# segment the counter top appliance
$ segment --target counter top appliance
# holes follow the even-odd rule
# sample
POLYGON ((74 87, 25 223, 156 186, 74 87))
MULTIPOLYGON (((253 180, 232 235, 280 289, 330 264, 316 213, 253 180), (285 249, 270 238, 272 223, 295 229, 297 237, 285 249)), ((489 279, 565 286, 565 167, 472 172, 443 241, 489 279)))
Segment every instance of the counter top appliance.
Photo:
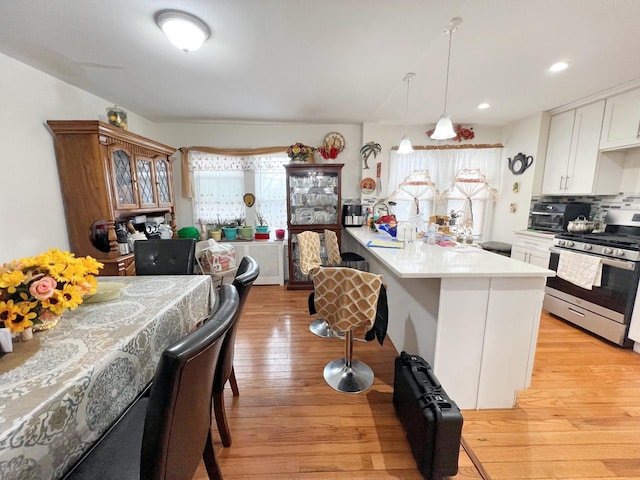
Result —
POLYGON ((544 308, 550 312, 589 331, 621 346, 628 347, 632 345, 632 341, 627 337, 640 281, 640 210, 610 210, 606 218, 607 225, 604 232, 583 234, 564 232, 558 234, 554 237, 549 268, 557 271, 560 258, 564 252, 573 252, 598 258, 602 266, 602 274, 599 286, 593 286, 591 290, 583 288, 557 276, 548 279, 545 293, 544 308))
POLYGON ((579 202, 536 202, 532 208, 529 217, 529 228, 540 231, 559 232, 566 231, 568 223, 582 216, 589 218, 591 206, 587 203, 579 202))

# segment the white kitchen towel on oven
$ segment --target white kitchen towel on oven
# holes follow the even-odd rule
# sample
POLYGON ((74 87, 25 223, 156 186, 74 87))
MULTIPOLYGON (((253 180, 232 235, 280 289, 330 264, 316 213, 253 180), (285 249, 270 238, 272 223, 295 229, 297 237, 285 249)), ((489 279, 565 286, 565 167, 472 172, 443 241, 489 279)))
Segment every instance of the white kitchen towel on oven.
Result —
POLYGON ((601 257, 582 254, 563 250, 559 255, 559 260, 557 272, 558 277, 570 282, 585 289, 591 290, 594 286, 598 287, 601 285, 602 267, 601 257))

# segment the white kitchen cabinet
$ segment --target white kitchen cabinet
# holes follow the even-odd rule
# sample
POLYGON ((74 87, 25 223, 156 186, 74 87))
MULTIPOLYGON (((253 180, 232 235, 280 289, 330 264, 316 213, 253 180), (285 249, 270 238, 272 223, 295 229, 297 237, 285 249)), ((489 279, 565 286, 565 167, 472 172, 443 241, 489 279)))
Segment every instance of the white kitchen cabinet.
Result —
POLYGON ((542 267, 548 268, 550 257, 549 247, 553 244, 553 234, 526 232, 519 232, 515 233, 515 241, 512 247, 511 254, 511 258, 542 267))
POLYGON ((588 105, 552 116, 551 119, 542 191, 544 195, 618 194, 622 177, 624 152, 600 152, 599 147, 605 101, 602 100, 588 105))
POLYGON ((606 104, 600 142, 600 149, 603 150, 625 148, 640 147, 640 89, 636 89, 606 99, 606 104))

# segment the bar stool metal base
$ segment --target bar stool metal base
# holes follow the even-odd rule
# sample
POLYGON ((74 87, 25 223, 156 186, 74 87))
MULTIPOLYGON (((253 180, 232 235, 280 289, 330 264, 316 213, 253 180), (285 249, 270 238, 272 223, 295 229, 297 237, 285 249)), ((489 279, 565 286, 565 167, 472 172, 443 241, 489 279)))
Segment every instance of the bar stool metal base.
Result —
POLYGON ((335 332, 329 326, 326 320, 322 319, 316 319, 309 324, 309 330, 314 334, 320 337, 325 338, 344 338, 344 334, 335 332))
POLYGON ((358 360, 352 360, 349 367, 344 358, 331 361, 324 367, 324 378, 328 385, 339 392, 346 393, 360 393, 369 389, 373 383, 374 379, 374 374, 371 368, 364 363, 358 360))

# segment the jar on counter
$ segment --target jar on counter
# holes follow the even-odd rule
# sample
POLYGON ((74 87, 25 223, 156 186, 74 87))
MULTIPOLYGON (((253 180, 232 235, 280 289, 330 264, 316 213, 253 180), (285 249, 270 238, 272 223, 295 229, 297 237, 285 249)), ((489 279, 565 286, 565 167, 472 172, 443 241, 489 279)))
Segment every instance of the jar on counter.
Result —
POLYGON ((107 108, 107 119, 110 124, 127 130, 128 126, 127 119, 127 112, 119 106, 115 105, 107 108))

